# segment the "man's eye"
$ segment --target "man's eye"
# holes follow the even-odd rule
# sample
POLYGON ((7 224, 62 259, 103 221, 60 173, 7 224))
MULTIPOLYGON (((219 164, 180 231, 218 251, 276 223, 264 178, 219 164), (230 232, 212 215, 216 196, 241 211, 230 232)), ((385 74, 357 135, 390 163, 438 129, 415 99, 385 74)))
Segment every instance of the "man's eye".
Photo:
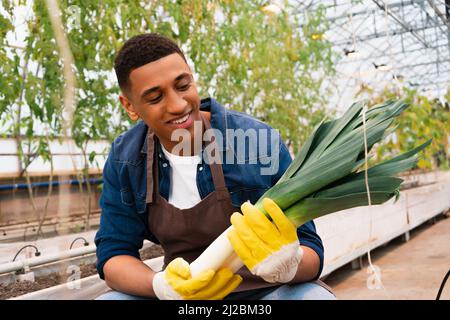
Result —
POLYGON ((147 102, 151 104, 156 103, 160 101, 162 96, 158 96, 157 98, 151 99, 147 101, 147 102))
POLYGON ((182 91, 185 91, 189 89, 190 85, 191 84, 185 84, 187 85, 180 86, 178 89, 182 91))

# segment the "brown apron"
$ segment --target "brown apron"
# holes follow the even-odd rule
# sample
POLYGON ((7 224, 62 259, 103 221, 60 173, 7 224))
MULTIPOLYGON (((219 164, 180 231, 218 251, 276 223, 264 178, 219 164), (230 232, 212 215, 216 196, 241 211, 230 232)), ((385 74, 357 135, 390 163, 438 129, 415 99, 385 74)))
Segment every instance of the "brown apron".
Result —
MULTIPOLYGON (((210 164, 211 172, 215 190, 193 207, 186 209, 179 209, 171 204, 159 194, 159 180, 157 138, 149 127, 147 141, 147 193, 146 200, 148 207, 148 225, 151 232, 159 241, 165 252, 164 267, 175 258, 180 257, 191 263, 226 229, 231 225, 230 220, 231 213, 240 210, 232 206, 231 197, 226 187, 221 164, 215 163, 210 164)), ((243 267, 237 273, 243 277, 243 281, 234 292, 277 286, 280 284, 266 282, 262 278, 252 275, 247 268, 243 267)), ((209 122, 201 115, 206 130, 210 128, 209 122)), ((214 138, 208 143, 216 143, 214 138)))

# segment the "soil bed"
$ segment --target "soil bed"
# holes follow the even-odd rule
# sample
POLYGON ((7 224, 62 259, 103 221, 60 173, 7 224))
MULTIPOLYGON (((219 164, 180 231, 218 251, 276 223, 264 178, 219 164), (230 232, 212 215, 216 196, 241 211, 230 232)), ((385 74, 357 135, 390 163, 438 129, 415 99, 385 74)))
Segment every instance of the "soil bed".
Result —
MULTIPOLYGON (((0 284, 0 300, 4 300, 7 299, 54 286, 67 282, 67 279, 72 275, 65 273, 56 273, 41 277, 36 277, 35 282, 26 281, 7 284, 0 284)), ((154 245, 150 247, 140 251, 141 260, 145 260, 165 255, 160 245, 154 245)), ((81 279, 98 273, 94 264, 87 264, 85 265, 80 265, 81 279)))

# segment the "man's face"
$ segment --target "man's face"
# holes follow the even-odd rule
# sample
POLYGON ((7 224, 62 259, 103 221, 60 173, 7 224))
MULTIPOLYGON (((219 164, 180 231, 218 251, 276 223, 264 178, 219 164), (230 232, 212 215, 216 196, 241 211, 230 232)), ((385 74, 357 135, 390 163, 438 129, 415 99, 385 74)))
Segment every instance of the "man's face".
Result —
POLYGON ((130 83, 129 88, 125 95, 120 95, 120 101, 124 106, 131 118, 138 116, 152 129, 169 152, 178 142, 176 141, 171 141, 172 132, 178 128, 188 129, 193 139, 194 127, 194 121, 200 121, 200 98, 197 91, 192 74, 189 67, 184 60, 178 53, 174 53, 165 57, 142 66, 132 71, 129 77, 130 83))

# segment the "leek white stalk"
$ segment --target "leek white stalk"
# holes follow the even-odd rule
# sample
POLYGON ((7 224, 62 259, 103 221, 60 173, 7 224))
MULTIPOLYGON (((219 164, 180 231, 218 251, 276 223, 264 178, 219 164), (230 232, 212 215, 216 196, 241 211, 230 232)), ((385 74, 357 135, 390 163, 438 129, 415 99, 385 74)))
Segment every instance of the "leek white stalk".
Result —
POLYGON ((217 270, 221 267, 226 267, 231 269, 233 273, 234 273, 244 266, 242 261, 235 253, 227 237, 227 234, 232 227, 231 226, 223 232, 197 259, 190 264, 191 275, 195 277, 203 271, 211 269, 217 270))

